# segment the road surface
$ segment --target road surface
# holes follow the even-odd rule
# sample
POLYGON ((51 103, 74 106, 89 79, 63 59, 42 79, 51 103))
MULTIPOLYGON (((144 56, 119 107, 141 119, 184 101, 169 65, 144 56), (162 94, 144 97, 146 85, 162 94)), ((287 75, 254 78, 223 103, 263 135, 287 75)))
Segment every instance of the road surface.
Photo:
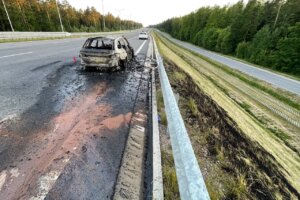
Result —
POLYGON ((223 64, 232 68, 238 70, 251 76, 269 83, 275 86, 284 90, 286 90, 295 94, 300 95, 300 82, 296 80, 274 73, 270 71, 259 68, 252 65, 246 64, 230 58, 221 55, 204 49, 186 42, 181 41, 171 37, 169 34, 163 33, 161 32, 163 35, 175 43, 180 45, 188 49, 198 53, 204 56, 223 64))
MULTIPOLYGON (((142 72, 134 69, 112 73, 103 73, 95 71, 84 72, 80 69, 78 55, 85 38, 0 44, 0 166, 0 199, 111 199, 129 129, 129 125, 139 89, 142 72)), ((145 58, 149 41, 139 41, 137 31, 126 35, 140 58, 145 58)))

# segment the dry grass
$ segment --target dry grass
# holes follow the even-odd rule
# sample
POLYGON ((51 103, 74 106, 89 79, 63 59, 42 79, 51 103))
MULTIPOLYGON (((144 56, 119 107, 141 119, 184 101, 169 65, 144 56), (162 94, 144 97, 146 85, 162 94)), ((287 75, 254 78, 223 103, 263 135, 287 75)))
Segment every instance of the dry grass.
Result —
MULTIPOLYGON (((184 60, 160 41, 156 38, 157 44, 163 56, 173 62, 183 70, 194 82, 198 87, 220 106, 227 112, 228 116, 232 118, 250 141, 259 145, 274 158, 274 160, 268 156, 263 157, 260 159, 271 159, 267 161, 274 162, 281 174, 283 174, 288 183, 299 192, 300 190, 300 184, 299 180, 300 174, 300 161, 299 156, 282 141, 276 137, 266 129, 262 127, 260 123, 259 123, 236 102, 228 96, 211 82, 209 79, 184 60)), ((244 178, 240 177, 238 180, 238 185, 236 193, 242 193, 248 189, 243 186, 245 182, 244 178)))
MULTIPOLYGON (((263 91, 246 82, 241 80, 233 74, 237 74, 248 80, 251 82, 255 81, 258 84, 271 90, 275 93, 284 95, 287 98, 292 99, 292 95, 287 95, 279 90, 274 88, 270 89, 269 84, 264 82, 255 80, 251 77, 244 75, 225 66, 214 65, 210 62, 201 58, 201 56, 190 53, 190 51, 183 49, 162 37, 163 42, 168 44, 168 47, 171 49, 185 61, 212 82, 227 95, 239 104, 247 103, 250 107, 250 109, 245 110, 260 122, 264 121, 264 127, 268 129, 275 136, 284 141, 284 143, 300 155, 300 133, 300 128, 291 123, 291 119, 299 122, 299 112, 288 105, 269 95, 263 91), (282 116, 288 117, 286 119, 282 116)), ((299 98, 297 98, 292 101, 299 102, 299 98)))
POLYGON ((296 98, 292 95, 287 94, 276 88, 272 87, 267 82, 259 81, 251 77, 241 73, 226 66, 221 66, 220 64, 216 64, 208 59, 202 59, 202 56, 191 52, 182 48, 177 45, 162 38, 163 42, 171 49, 184 60, 211 81, 225 93, 237 102, 246 102, 251 108, 247 111, 260 122, 264 119, 265 124, 263 125, 275 136, 284 141, 286 144, 300 155, 300 133, 300 127, 295 126, 294 122, 299 120, 299 111, 272 96, 260 89, 260 86, 266 88, 276 95, 279 94, 299 105, 300 105, 300 97, 296 98), (259 88, 253 86, 253 81, 259 88))
POLYGON ((166 200, 173 200, 180 199, 179 196, 179 190, 177 180, 176 171, 174 166, 174 162, 172 153, 166 150, 162 150, 162 162, 163 174, 164 192, 164 196, 166 200))
POLYGON ((191 98, 190 97, 187 103, 187 106, 190 110, 191 112, 194 117, 198 117, 198 113, 199 113, 195 100, 191 98))
POLYGON ((161 90, 157 90, 157 94, 156 92, 157 96, 156 95, 157 99, 157 102, 158 112, 160 119, 160 123, 163 125, 167 126, 167 119, 164 106, 163 95, 161 90))

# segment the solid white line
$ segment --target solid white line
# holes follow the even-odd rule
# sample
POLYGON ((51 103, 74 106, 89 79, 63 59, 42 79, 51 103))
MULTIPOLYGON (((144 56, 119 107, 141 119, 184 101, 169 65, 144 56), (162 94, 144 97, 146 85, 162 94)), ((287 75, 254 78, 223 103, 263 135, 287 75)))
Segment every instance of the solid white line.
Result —
POLYGON ((12 57, 16 56, 30 54, 34 52, 28 52, 24 53, 16 54, 8 55, 0 57, 0 59, 5 58, 12 57))
POLYGON ((140 52, 147 41, 148 40, 145 40, 135 53, 136 56, 139 52, 140 52))
POLYGON ((10 115, 9 115, 2 119, 0 119, 0 124, 1 124, 6 121, 9 120, 11 120, 17 116, 16 114, 12 114, 10 115))
POLYGON ((0 191, 2 190, 2 186, 3 187, 6 180, 7 175, 7 171, 5 170, 1 172, 0 175, 0 191))

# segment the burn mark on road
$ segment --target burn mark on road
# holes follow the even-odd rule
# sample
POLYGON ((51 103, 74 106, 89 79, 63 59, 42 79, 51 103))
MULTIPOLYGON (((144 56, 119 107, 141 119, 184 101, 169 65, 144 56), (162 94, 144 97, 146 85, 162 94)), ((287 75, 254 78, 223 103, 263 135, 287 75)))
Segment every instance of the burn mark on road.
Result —
POLYGON ((106 119, 102 122, 103 125, 110 130, 117 129, 121 127, 121 126, 125 124, 129 124, 130 121, 132 116, 132 113, 127 113, 126 115, 122 114, 118 115, 118 116, 106 119))
POLYGON ((80 197, 93 200, 96 195, 103 198, 112 194, 127 135, 141 76, 140 72, 122 71, 111 73, 88 72, 84 73, 79 70, 78 63, 61 66, 55 73, 47 76, 47 85, 39 95, 39 100, 17 119, 7 121, 3 123, 0 129, 0 139, 6 146, 0 149, 0 172, 14 168, 18 169, 19 177, 13 177, 9 174, 1 177, 4 181, 0 195, 0 199, 4 197, 19 198, 35 197, 39 195, 45 195, 38 186, 51 171, 63 173, 57 176, 58 180, 51 180, 51 187, 46 187, 50 192, 45 199, 71 199, 80 197), (8 188, 8 181, 13 180, 8 188), (56 198, 57 194, 61 198, 56 198))
POLYGON ((36 67, 30 70, 30 71, 34 72, 35 71, 40 70, 46 67, 50 67, 50 66, 63 62, 61 61, 53 61, 55 62, 50 62, 50 63, 39 66, 36 67))

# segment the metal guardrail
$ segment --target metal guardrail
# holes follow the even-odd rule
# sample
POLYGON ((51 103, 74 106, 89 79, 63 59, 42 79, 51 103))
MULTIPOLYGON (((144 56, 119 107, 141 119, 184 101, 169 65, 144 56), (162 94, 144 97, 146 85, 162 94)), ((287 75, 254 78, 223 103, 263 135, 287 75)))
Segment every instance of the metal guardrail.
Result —
MULTIPOLYGON (((151 117, 150 121, 152 125, 151 129, 152 131, 152 135, 151 139, 152 143, 151 145, 152 157, 151 162, 152 160, 152 190, 151 197, 148 199, 157 200, 164 200, 163 183, 162 169, 161 162, 161 158, 160 139, 159 135, 158 114, 157 107, 156 94, 155 77, 155 73, 156 69, 152 67, 151 76, 151 81, 150 86, 151 92, 150 96, 151 96, 151 117)), ((150 37, 149 48, 150 53, 151 51, 151 60, 153 60, 153 39, 154 38, 150 37)), ((148 52, 147 57, 150 55, 148 52)))
MULTIPOLYGON (((71 36, 87 36, 102 35, 111 35, 124 34, 130 32, 130 31, 116 31, 114 32, 96 32, 92 33, 94 32, 88 33, 81 32, 75 33, 71 33, 71 36)), ((130 30, 132 31, 134 30, 130 30)))
POLYGON ((21 39, 25 39, 42 38, 47 38, 64 37, 71 36, 71 34, 66 32, 0 32, 0 39, 3 40, 8 40, 21 39))
POLYGON ((110 35, 123 34, 128 32, 130 31, 118 31, 114 32, 91 32, 93 33, 81 32, 72 33, 66 32, 0 32, 0 40, 10 40, 25 39, 44 38, 48 38, 67 37, 74 37, 87 36, 106 35, 110 35))
POLYGON ((163 61, 159 53, 155 40, 154 39, 155 52, 159 73, 165 108, 168 124, 168 128, 170 135, 176 171, 180 194, 181 199, 186 200, 208 200, 210 199, 205 183, 196 158, 186 129, 182 118, 174 95, 170 84, 168 78, 167 74, 164 68, 163 61))

